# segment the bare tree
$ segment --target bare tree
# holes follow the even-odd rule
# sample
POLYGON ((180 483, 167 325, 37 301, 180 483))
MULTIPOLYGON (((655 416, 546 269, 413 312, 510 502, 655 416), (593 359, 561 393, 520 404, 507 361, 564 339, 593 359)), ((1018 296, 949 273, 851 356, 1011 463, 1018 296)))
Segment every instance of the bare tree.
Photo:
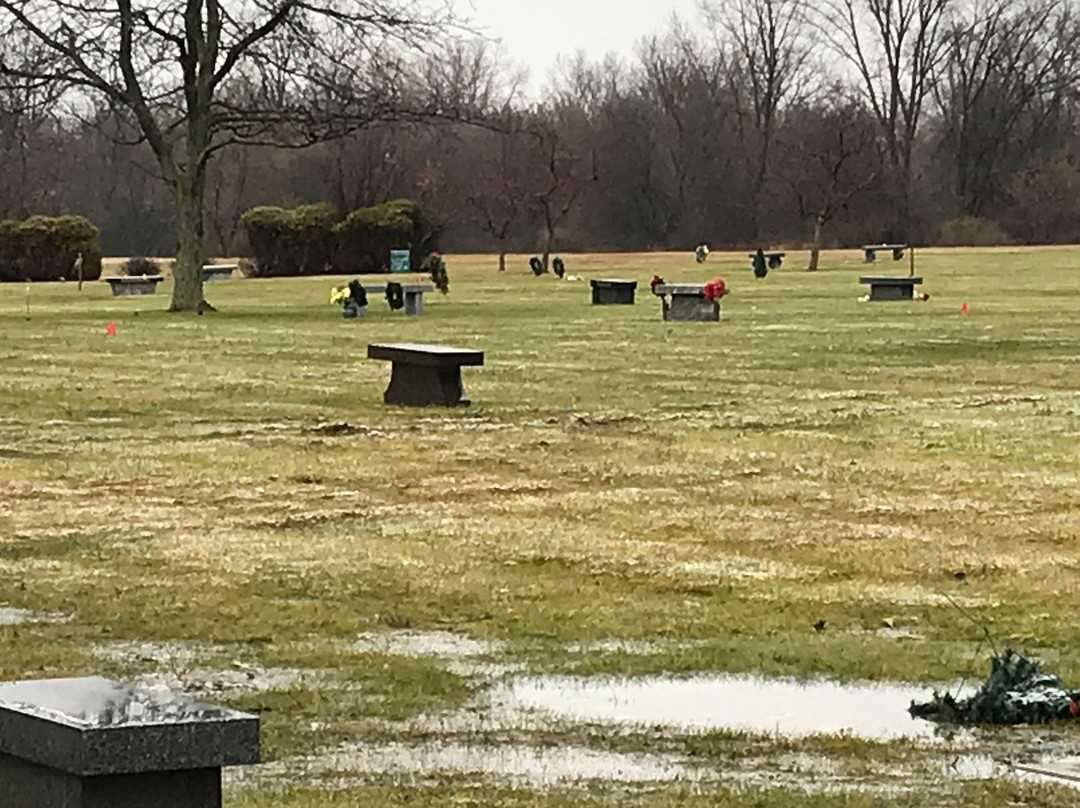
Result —
POLYGON ((805 0, 700 0, 699 5, 703 15, 713 29, 717 48, 723 55, 722 61, 738 115, 740 138, 749 155, 754 167, 750 188, 753 238, 757 238, 761 219, 760 201, 770 168, 770 158, 779 114, 786 101, 805 88, 810 47, 806 32, 805 0))
POLYGON ((398 105, 406 54, 440 29, 446 15, 423 12, 408 0, 242 0, 225 4, 211 0, 0 0, 0 73, 68 90, 73 103, 91 103, 96 97, 129 114, 154 155, 173 202, 178 249, 171 311, 200 311, 211 308, 203 297, 201 266, 205 259, 204 205, 208 162, 219 149, 238 143, 299 145, 326 139, 393 114, 398 105), (27 38, 39 46, 38 57, 30 62, 7 46, 27 38))
POLYGON ((856 70, 864 97, 874 114, 886 143, 889 161, 899 188, 900 207, 897 225, 911 239, 911 191, 916 139, 937 69, 946 50, 946 25, 955 0, 823 0, 819 10, 819 29, 835 48, 856 70))
POLYGON ((846 99, 836 90, 829 105, 806 106, 790 111, 785 122, 785 129, 779 134, 785 179, 792 191, 800 217, 812 221, 812 238, 808 272, 818 268, 824 228, 840 212, 848 209, 879 177, 881 163, 874 121, 859 103, 846 99))
POLYGON ((941 140, 950 158, 956 197, 964 213, 980 217, 1004 196, 1006 179, 1023 164, 1034 148, 1056 146, 1053 128, 1080 78, 1080 28, 1069 0, 1037 0, 1021 4, 1011 0, 980 0, 963 9, 946 34, 947 50, 934 90, 942 121, 941 140))

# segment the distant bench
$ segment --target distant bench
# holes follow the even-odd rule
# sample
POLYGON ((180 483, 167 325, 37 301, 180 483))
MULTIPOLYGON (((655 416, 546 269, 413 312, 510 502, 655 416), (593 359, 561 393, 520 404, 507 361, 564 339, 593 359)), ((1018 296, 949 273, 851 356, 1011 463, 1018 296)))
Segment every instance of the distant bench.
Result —
POLYGON ((369 344, 368 358, 392 361, 390 382, 384 394, 384 403, 413 406, 442 405, 467 405, 471 402, 463 389, 460 370, 462 366, 483 366, 483 351, 458 348, 443 345, 414 343, 391 343, 387 344, 369 344))
POLYGON ((237 264, 215 264, 213 265, 204 265, 202 268, 203 278, 204 282, 209 281, 221 281, 230 279, 234 270, 239 268, 237 264))
POLYGON ((892 256, 894 261, 900 261, 904 256, 904 251, 909 248, 904 244, 881 244, 879 245, 864 245, 862 248, 865 254, 865 263, 873 263, 876 259, 876 253, 879 251, 892 251, 892 256))
MULTIPOLYGON (((763 251, 763 255, 768 264, 768 268, 775 269, 781 267, 783 258, 786 256, 786 252, 774 251, 763 251)), ((756 258, 756 253, 748 253, 752 263, 756 258)))
POLYGON ((148 276, 120 276, 108 277, 104 279, 110 284, 113 296, 140 295, 154 294, 156 290, 156 285, 164 280, 163 276, 158 275, 148 276))
MULTIPOLYGON (((419 315, 423 310, 423 294, 434 290, 434 284, 414 283, 401 283, 404 299, 404 314, 409 315, 419 315)), ((371 294, 386 294, 387 283, 363 283, 364 291, 371 294)))
POLYGON ((870 285, 869 300, 895 300, 914 299, 914 286, 922 283, 923 279, 921 276, 860 276, 860 283, 870 285))

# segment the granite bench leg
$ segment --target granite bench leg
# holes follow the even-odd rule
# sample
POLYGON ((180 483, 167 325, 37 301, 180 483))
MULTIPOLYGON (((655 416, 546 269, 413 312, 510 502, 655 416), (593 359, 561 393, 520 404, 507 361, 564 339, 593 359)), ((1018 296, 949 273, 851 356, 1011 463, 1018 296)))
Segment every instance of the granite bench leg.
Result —
POLYGON ((422 313, 423 307, 423 292, 405 292, 404 301, 405 306, 404 311, 406 315, 418 315, 422 313))
POLYGON ((222 808, 221 772, 220 767, 147 773, 82 776, 60 771, 5 754, 0 754, 0 804, 7 808, 152 808, 222 808))
POLYGON ((876 251, 872 250, 865 250, 865 256, 864 263, 874 263, 876 254, 876 251))
POLYGON ((384 394, 384 402, 388 404, 412 406, 444 405, 448 406, 467 405, 471 403, 463 388, 460 365, 440 367, 393 361, 390 382, 384 394))
POLYGON ((913 299, 913 285, 907 284, 897 285, 892 284, 888 285, 871 285, 870 300, 896 300, 913 299))

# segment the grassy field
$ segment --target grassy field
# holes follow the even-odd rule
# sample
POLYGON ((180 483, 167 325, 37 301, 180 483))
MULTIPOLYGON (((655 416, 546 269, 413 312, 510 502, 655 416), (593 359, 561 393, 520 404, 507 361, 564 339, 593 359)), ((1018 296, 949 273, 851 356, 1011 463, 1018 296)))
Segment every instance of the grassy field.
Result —
MULTIPOLYGON (((492 257, 449 256, 450 295, 427 294, 423 316, 406 318, 373 298, 366 320, 346 322, 327 297, 338 278, 235 280, 206 286, 217 313, 198 317, 167 314, 168 282, 153 297, 111 298, 106 283, 0 286, 0 603, 70 615, 66 622, 0 626, 0 679, 98 673, 130 678, 161 666, 150 655, 100 653, 127 643, 198 644, 211 661, 317 670, 321 679, 235 697, 235 705, 262 712, 266 756, 279 760, 346 741, 406 736, 393 722, 466 701, 475 684, 434 661, 356 650, 347 643, 360 632, 442 628, 501 643, 503 659, 535 672, 747 671, 814 677, 938 682, 986 673, 987 638, 1035 653, 1069 683, 1080 678, 1080 248, 919 251, 927 302, 864 303, 859 252, 827 254, 820 272, 806 274, 802 254, 756 281, 746 256, 713 254, 703 267, 681 254, 567 256, 570 275, 638 279, 637 306, 591 307, 587 281, 532 277, 519 255, 501 275, 492 257), (440 342, 485 350, 485 366, 462 371, 473 406, 461 410, 385 408, 388 364, 365 359, 368 342, 440 342), (672 281, 702 281, 721 275, 731 289, 720 323, 664 323, 646 284, 655 272, 672 281), (650 641, 652 653, 582 653, 580 644, 609 639, 650 641)), ((342 791, 233 790, 227 803, 238 808, 440 804, 554 806, 611 802, 612 796, 510 792, 449 782, 428 791, 382 784, 342 791)), ((796 799, 804 805, 1074 805, 1076 792, 1057 787, 987 781, 875 794, 840 790, 796 799)), ((641 805, 793 805, 789 791, 768 789, 717 794, 638 794, 641 805)), ((720 738, 695 754, 730 762, 750 746, 762 757, 790 753, 779 740, 720 738)), ((927 750, 849 741, 828 752, 859 761, 929 755, 927 750)), ((1063 726, 1057 737, 1080 743, 1080 732, 1063 726)))

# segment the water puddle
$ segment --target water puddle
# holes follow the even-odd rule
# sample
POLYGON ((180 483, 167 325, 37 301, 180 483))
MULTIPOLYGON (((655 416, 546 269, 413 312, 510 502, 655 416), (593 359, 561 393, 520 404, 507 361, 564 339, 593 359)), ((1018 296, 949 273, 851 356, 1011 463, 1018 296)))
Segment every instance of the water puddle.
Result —
POLYGON ((495 687, 490 694, 492 712, 507 717, 539 713, 563 721, 661 726, 684 731, 719 730, 745 731, 759 734, 794 736, 843 734, 873 740, 908 739, 932 739, 941 735, 940 725, 910 717, 907 711, 911 700, 927 700, 931 689, 919 686, 859 684, 849 686, 831 682, 801 683, 795 680, 758 678, 747 676, 701 676, 678 679, 655 677, 628 679, 601 677, 585 679, 566 676, 524 677, 495 687))

